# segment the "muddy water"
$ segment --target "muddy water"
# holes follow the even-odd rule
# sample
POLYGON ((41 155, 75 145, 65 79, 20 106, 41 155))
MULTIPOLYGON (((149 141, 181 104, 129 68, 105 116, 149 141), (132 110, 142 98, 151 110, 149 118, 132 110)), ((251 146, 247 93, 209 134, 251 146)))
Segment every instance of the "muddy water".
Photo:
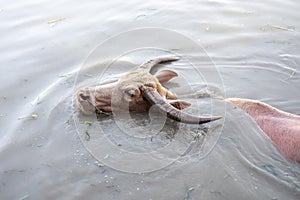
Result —
POLYGON ((59 3, 45 1, 37 3, 33 1, 21 2, 3 2, 0 6, 1 26, 1 42, 0 157, 0 199, 193 199, 300 199, 300 166, 285 159, 247 116, 241 111, 221 100, 225 97, 239 97, 257 99, 289 112, 299 114, 299 25, 298 14, 299 6, 296 1, 261 1, 243 2, 229 1, 143 2, 133 1, 126 3, 117 0, 108 2, 82 2, 66 1, 59 3), (202 126, 184 125, 165 120, 155 112, 149 117, 145 113, 132 116, 109 116, 96 120, 95 116, 82 116, 73 105, 74 92, 80 87, 97 83, 110 82, 118 78, 119 74, 134 71, 134 67, 152 56, 171 54, 183 56, 180 61, 160 66, 164 69, 173 69, 182 76, 166 85, 181 98, 194 103, 186 111, 205 115, 220 114, 224 116, 223 120, 202 126))

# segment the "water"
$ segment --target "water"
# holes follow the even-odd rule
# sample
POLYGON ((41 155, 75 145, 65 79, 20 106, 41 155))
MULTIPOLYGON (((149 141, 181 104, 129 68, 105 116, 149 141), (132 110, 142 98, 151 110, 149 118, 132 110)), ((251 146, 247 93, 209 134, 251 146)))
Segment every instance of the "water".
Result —
MULTIPOLYGON (((254 1, 250 2, 216 1, 123 2, 115 0, 108 2, 86 2, 64 1, 59 3, 47 1, 7 2, 3 1, 0 5, 1 52, 0 143, 0 199, 167 199, 184 199, 188 194, 188 199, 300 199, 300 181, 299 166, 285 159, 247 116, 241 111, 222 101, 222 97, 236 97, 257 99, 288 112, 299 114, 299 25, 298 14, 299 6, 296 1, 254 1), (165 130, 153 136, 152 141, 140 131, 124 136, 109 116, 99 122, 93 121, 93 125, 84 124, 84 120, 91 121, 96 118, 80 116, 71 101, 77 87, 116 79, 119 74, 134 70, 134 66, 152 57, 166 53, 172 53, 184 56, 179 62, 161 66, 174 70, 182 76, 167 85, 183 99, 191 101, 193 105, 188 111, 202 114, 221 113, 225 120, 203 126, 189 126, 168 122, 165 130), (102 141, 99 127, 105 130, 105 136, 115 143, 115 147, 129 151, 151 151, 155 148, 170 147, 152 157, 151 162, 145 164, 137 160, 123 159, 112 148, 102 141), (125 31, 137 30, 141 31, 139 35, 130 34, 108 43, 109 39, 125 31), (141 45, 148 37, 148 49, 129 51, 135 45, 141 45), (202 48, 189 42, 189 38, 199 43, 202 48), (35 120, 27 120, 21 117, 37 116, 35 120), (96 147, 106 151, 95 155, 96 147), (100 76, 107 64, 114 63, 100 76), (90 131, 88 136, 84 135, 86 129, 90 131), (156 29, 141 29, 154 26, 156 29), (153 168, 144 170, 145 165, 153 168), (210 97, 216 98, 212 103, 210 97)), ((145 115, 136 116, 134 123, 145 125, 150 121, 145 115)))

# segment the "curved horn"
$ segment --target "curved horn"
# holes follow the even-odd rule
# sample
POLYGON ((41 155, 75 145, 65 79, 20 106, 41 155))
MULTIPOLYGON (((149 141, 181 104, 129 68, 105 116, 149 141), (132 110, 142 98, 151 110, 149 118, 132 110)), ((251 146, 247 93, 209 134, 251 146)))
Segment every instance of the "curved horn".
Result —
POLYGON ((180 59, 180 57, 176 56, 166 56, 162 57, 158 57, 150 60, 144 63, 137 68, 140 69, 144 69, 150 71, 152 67, 156 65, 157 64, 165 62, 176 61, 180 59))
POLYGON ((156 105, 161 113, 166 114, 168 118, 172 119, 176 121, 191 124, 201 124, 206 123, 217 120, 223 117, 220 116, 204 117, 190 115, 190 114, 183 112, 175 108, 169 104, 166 100, 162 98, 158 92, 154 89, 149 87, 142 86, 141 88, 142 94, 152 105, 156 105))

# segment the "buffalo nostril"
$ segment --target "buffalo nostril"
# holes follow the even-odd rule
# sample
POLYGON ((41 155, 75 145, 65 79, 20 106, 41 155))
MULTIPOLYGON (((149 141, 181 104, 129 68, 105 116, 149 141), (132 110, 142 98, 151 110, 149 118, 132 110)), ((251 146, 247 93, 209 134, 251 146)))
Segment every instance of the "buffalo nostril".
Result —
POLYGON ((88 95, 81 94, 79 95, 81 99, 85 101, 90 99, 90 96, 88 95))

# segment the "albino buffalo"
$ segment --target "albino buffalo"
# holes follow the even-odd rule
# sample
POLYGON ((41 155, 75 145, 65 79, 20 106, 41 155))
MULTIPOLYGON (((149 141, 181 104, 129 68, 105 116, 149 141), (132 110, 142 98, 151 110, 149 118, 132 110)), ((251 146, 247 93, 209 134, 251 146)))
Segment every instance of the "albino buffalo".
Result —
POLYGON ((184 101, 176 100, 177 99, 176 95, 166 89, 162 84, 179 75, 175 72, 170 70, 163 70, 154 75, 150 73, 151 68, 156 64, 171 61, 175 61, 179 59, 179 57, 173 56, 168 56, 166 57, 159 57, 148 61, 138 67, 136 71, 130 72, 121 77, 117 82, 81 89, 77 93, 77 107, 85 114, 92 114, 96 112, 120 112, 124 111, 139 112, 146 111, 154 104, 160 112, 164 114, 169 118, 183 123, 200 124, 216 120, 222 118, 219 116, 206 117, 194 116, 180 110, 191 105, 189 103, 184 101))

